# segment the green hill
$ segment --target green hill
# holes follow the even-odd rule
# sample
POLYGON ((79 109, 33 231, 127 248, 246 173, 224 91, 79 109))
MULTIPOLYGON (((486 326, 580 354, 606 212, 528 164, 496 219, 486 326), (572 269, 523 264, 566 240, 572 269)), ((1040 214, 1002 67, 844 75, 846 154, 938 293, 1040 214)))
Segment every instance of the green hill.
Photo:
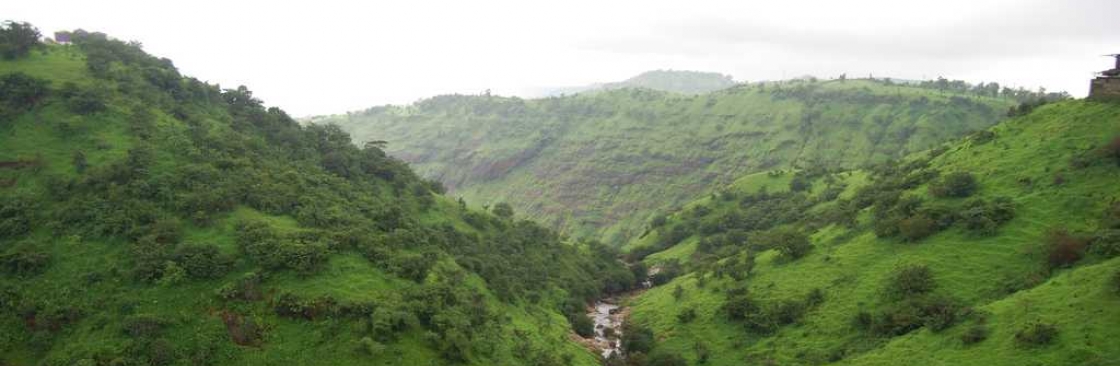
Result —
POLYGON ((713 72, 690 71, 680 70, 654 70, 645 72, 622 81, 605 83, 598 83, 585 86, 561 88, 544 89, 542 95, 547 96, 559 96, 564 94, 593 93, 598 91, 631 88, 641 88, 683 94, 702 94, 733 87, 737 84, 731 76, 713 72))
POLYGON ((603 84, 602 89, 644 88, 661 91, 685 94, 702 94, 729 88, 737 85, 730 76, 712 72, 669 70, 655 70, 645 72, 623 81, 603 84))
POLYGON ((615 252, 601 245, 568 242, 537 224, 475 211, 441 195, 441 185, 418 178, 405 164, 372 145, 356 148, 346 133, 333 126, 302 126, 278 108, 264 108, 247 88, 223 89, 180 75, 170 60, 149 56, 135 44, 119 42, 98 33, 75 32, 73 46, 39 45, 0 64, 0 365, 262 364, 497 365, 594 365, 597 357, 570 339, 569 319, 583 320, 583 304, 605 290, 617 291, 634 285, 633 275, 618 263, 615 252))
POLYGON ((656 223, 656 229, 628 245, 633 258, 663 268, 657 286, 632 300, 631 329, 648 329, 657 341, 652 354, 679 355, 693 364, 726 365, 750 364, 955 365, 1006 365, 1045 364, 1114 365, 1120 360, 1120 257, 1120 105, 1087 101, 1067 101, 1036 107, 1033 112, 1004 122, 986 131, 901 160, 852 171, 810 167, 794 172, 773 172, 748 175, 656 223))
POLYGON ((697 96, 640 89, 623 89, 571 96, 528 100, 490 96, 447 95, 427 99, 408 106, 384 106, 348 114, 311 118, 313 124, 337 124, 361 141, 387 140, 387 152, 412 164, 423 175, 447 184, 452 194, 465 197, 469 203, 482 205, 505 201, 524 214, 578 237, 594 237, 617 245, 641 233, 649 219, 744 174, 817 163, 848 168, 899 157, 995 124, 1018 99, 1031 97, 1031 93, 973 87, 962 83, 941 81, 915 85, 899 85, 886 80, 795 81, 745 85, 697 96))

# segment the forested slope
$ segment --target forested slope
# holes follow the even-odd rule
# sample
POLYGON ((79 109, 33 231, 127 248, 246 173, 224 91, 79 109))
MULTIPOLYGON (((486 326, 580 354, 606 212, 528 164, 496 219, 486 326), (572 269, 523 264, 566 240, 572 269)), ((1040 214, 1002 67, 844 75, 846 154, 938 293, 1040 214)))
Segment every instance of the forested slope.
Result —
POLYGON ((862 170, 848 171, 819 166, 749 175, 652 224, 656 228, 630 244, 631 258, 664 268, 656 286, 632 301, 631 335, 647 331, 657 344, 632 351, 681 357, 691 363, 717 365, 761 364, 946 365, 1113 365, 1120 361, 1120 255, 1120 104, 1089 101, 1068 101, 1017 110, 1024 114, 944 146, 862 170))
POLYGON ((362 141, 385 141, 387 152, 411 163, 422 175, 445 183, 453 195, 463 196, 472 206, 507 201, 519 212, 579 237, 594 237, 618 245, 640 233, 650 218, 747 173, 811 165, 826 165, 845 169, 902 156, 997 123, 1017 101, 1040 97, 1031 92, 1001 88, 996 84, 974 86, 945 80, 911 85, 897 84, 885 79, 816 81, 811 79, 738 86, 702 95, 688 95, 642 89, 624 89, 531 100, 490 96, 443 95, 406 106, 387 106, 341 115, 310 118, 311 123, 336 123, 362 141))
POLYGON ((0 64, 0 364, 84 365, 181 364, 592 365, 596 356, 569 339, 570 319, 581 319, 584 303, 604 290, 632 287, 634 276, 618 263, 616 253, 604 246, 562 241, 555 233, 534 223, 473 211, 441 195, 441 185, 418 178, 407 166, 372 144, 358 149, 343 130, 330 126, 301 126, 280 109, 263 107, 247 88, 222 89, 179 74, 170 61, 149 56, 136 44, 117 41, 98 33, 74 32, 74 45, 31 45, 0 64))

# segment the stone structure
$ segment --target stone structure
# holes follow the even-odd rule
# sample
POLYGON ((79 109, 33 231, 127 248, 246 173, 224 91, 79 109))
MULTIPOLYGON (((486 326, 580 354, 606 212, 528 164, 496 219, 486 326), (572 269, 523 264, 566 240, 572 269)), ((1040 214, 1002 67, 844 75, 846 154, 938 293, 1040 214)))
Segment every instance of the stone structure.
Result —
POLYGON ((1120 54, 1107 55, 1116 59, 1115 68, 1100 72, 1097 77, 1092 80, 1089 96, 1091 98, 1110 98, 1108 99, 1120 98, 1120 54))

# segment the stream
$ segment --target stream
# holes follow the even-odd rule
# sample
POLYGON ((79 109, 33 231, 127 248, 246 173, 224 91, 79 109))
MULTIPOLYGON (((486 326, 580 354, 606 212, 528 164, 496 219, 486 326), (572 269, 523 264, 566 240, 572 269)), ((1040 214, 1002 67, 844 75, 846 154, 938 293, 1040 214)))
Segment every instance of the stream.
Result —
POLYGON ((605 359, 609 358, 612 353, 617 353, 621 355, 620 345, 621 327, 623 320, 622 308, 617 304, 618 300, 611 298, 598 300, 594 305, 593 310, 589 315, 593 320, 595 328, 594 345, 600 352, 601 356, 605 359))
POLYGON ((592 348, 598 351, 604 360, 608 359, 613 354, 623 357, 621 346, 622 325, 629 313, 629 309, 621 305, 631 298, 640 294, 652 286, 651 277, 661 271, 659 267, 655 266, 649 270, 648 276, 642 283, 640 288, 630 292, 612 295, 597 300, 592 307, 588 308, 588 317, 592 319, 594 324, 594 338, 586 340, 592 348))

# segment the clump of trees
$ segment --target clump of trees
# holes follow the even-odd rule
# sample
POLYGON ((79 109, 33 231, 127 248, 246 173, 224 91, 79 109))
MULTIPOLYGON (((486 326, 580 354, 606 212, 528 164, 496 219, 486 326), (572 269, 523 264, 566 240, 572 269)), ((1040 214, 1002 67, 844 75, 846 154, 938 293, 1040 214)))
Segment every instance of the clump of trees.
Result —
POLYGON ((5 74, 0 79, 0 108, 0 121, 10 119, 25 111, 35 108, 49 95, 49 80, 39 79, 20 72, 5 74))
POLYGON ((936 332, 946 329, 951 326, 960 318, 961 308, 953 299, 935 294, 936 286, 932 271, 926 265, 909 265, 898 268, 884 286, 884 297, 887 301, 877 313, 862 311, 853 319, 855 326, 881 336, 897 336, 924 327, 936 332))
POLYGON ((968 172, 954 172, 945 175, 936 181, 930 184, 929 189, 930 194, 936 197, 951 197, 958 198, 971 196, 978 189, 978 184, 974 176, 968 172))
POLYGON ((24 57, 34 49, 41 46, 40 38, 42 37, 38 29, 30 24, 25 22, 9 21, 0 22, 0 56, 9 60, 24 57))

